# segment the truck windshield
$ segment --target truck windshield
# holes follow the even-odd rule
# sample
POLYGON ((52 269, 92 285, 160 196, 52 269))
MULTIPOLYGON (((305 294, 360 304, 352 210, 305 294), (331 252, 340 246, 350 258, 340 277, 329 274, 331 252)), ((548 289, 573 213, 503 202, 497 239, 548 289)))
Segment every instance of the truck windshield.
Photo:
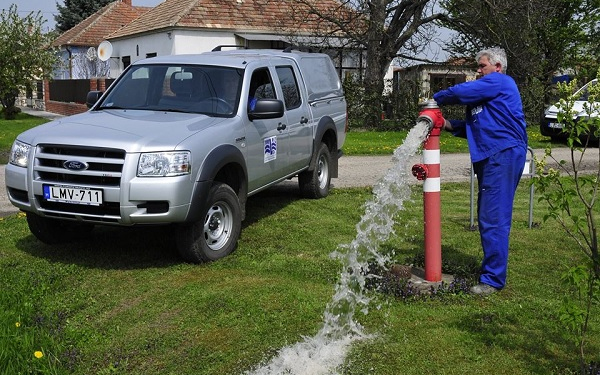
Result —
POLYGON ((131 109, 199 113, 219 117, 231 117, 236 112, 239 101, 243 70, 239 69, 212 66, 188 65, 140 65, 131 67, 119 79, 96 109, 131 109))

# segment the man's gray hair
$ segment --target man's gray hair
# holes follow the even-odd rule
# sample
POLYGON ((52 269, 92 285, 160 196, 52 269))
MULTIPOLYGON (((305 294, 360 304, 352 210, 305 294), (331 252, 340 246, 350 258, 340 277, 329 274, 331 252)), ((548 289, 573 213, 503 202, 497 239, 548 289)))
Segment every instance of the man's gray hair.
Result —
POLYGON ((500 62, 501 67, 501 71, 505 73, 507 68, 507 58, 504 49, 497 47, 487 49, 483 50, 477 53, 476 58, 477 63, 482 56, 486 56, 489 60, 490 64, 495 65, 500 62))

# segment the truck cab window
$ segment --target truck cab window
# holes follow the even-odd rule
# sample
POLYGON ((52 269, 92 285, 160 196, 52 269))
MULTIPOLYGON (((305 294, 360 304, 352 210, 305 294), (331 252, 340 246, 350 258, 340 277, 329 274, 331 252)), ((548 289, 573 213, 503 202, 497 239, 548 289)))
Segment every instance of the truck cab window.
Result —
POLYGON ((276 69, 280 84, 283 91, 285 105, 287 109, 293 109, 299 107, 301 103, 301 99, 299 90, 297 82, 294 74, 292 68, 288 66, 278 67, 276 69))
POLYGON ((276 95, 273 86, 271 77, 267 68, 263 68, 254 71, 250 82, 250 88, 248 101, 249 105, 249 109, 253 109, 256 100, 263 99, 276 99, 276 95))

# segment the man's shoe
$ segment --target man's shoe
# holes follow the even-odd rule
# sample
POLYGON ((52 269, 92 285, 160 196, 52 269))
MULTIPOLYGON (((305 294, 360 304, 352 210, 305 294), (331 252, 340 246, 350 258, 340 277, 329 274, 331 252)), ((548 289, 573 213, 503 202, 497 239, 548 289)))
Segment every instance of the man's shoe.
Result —
POLYGON ((471 293, 481 296, 486 296, 494 293, 500 290, 487 284, 481 283, 478 284, 470 288, 471 293))

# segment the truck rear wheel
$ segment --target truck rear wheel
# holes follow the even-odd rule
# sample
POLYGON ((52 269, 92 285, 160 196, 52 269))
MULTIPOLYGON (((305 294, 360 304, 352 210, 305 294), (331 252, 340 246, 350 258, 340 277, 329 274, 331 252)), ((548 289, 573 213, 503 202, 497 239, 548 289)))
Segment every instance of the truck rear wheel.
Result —
POLYGON ((83 238, 93 230, 94 226, 93 224, 59 220, 43 217, 30 212, 26 212, 26 217, 29 229, 34 236, 43 243, 51 245, 65 242, 76 239, 83 238))
POLYGON ((179 253, 187 262, 198 263, 213 261, 225 257, 236 249, 241 230, 241 210, 239 200, 232 188, 226 184, 218 183, 211 187, 208 196, 207 211, 203 214, 204 220, 193 224, 179 226, 176 231, 176 242, 179 253))
POLYGON ((326 197, 329 193, 331 177, 330 169, 331 165, 331 157, 327 144, 321 143, 316 156, 316 164, 314 170, 301 172, 298 177, 299 187, 304 197, 316 199, 326 197))

